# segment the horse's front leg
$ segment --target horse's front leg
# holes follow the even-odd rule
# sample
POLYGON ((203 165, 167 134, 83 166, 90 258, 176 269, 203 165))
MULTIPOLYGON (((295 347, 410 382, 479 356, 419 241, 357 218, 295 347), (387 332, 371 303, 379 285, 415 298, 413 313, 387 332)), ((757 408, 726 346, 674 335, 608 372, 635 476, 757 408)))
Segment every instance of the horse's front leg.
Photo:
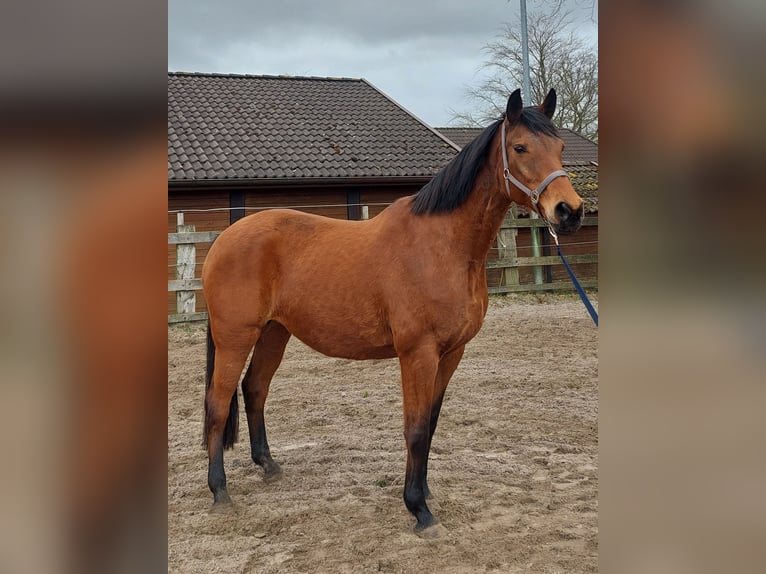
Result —
MULTIPOLYGON (((440 411, 447 387, 456 369, 462 358, 465 346, 463 345, 446 354, 439 361, 434 388, 433 399, 431 405, 429 437, 427 452, 430 454, 431 445, 439 417, 440 411)), ((427 463, 426 466, 425 489, 426 499, 431 499, 431 494, 427 479, 427 463)))
POLYGON ((438 353, 434 347, 421 346, 399 356, 402 380, 404 423, 404 433, 407 449, 407 461, 404 492, 403 496, 406 507, 418 519, 414 529, 418 535, 425 538, 439 537, 446 530, 437 523, 426 503, 427 488, 426 483, 427 465, 431 433, 431 415, 434 398, 434 389, 439 361, 438 353))

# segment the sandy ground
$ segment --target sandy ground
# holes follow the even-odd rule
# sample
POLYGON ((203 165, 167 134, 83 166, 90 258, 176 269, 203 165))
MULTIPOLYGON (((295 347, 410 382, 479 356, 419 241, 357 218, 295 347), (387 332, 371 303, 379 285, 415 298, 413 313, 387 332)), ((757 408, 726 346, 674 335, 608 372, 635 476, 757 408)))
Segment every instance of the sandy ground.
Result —
POLYGON ((207 459, 201 444, 204 384, 204 325, 169 327, 168 434, 168 533, 169 573, 381 572, 460 573, 495 572, 573 573, 597 571, 597 440, 597 331, 577 296, 540 295, 492 298, 483 329, 470 344, 449 386, 428 464, 432 511, 449 532, 443 540, 425 541, 413 534, 414 518, 407 512, 401 499, 405 465, 398 364, 396 360, 357 362, 323 357, 292 338, 265 407, 271 452, 285 472, 280 481, 266 484, 261 470, 251 462, 243 406, 240 401, 240 443, 224 455, 228 486, 236 508, 229 514, 209 513, 212 497, 206 485, 207 459))

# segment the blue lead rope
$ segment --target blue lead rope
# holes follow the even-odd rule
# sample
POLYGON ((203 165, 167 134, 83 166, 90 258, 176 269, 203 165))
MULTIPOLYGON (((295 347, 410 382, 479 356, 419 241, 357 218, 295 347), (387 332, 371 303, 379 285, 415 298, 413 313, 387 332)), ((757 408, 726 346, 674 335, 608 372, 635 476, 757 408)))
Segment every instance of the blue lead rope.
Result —
POLYGON ((592 305, 565 258, 564 258, 557 240, 556 241, 557 251, 574 285, 584 304, 596 326, 598 326, 598 316, 596 311, 592 305))

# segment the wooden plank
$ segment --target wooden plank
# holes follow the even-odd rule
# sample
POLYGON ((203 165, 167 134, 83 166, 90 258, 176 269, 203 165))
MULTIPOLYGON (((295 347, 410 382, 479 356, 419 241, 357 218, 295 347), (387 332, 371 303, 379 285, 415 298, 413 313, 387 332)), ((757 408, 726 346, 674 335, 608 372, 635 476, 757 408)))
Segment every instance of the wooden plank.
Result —
MULTIPOLYGON (((523 219, 515 218, 513 219, 506 219, 501 226, 500 229, 520 228, 547 228, 547 225, 543 219, 533 219, 525 218, 523 219)), ((585 217, 583 220, 582 226, 594 226, 598 225, 598 217, 585 217)))
POLYGON ((168 323, 170 324, 186 322, 199 321, 207 320, 208 316, 207 312, 194 312, 196 313, 174 314, 168 316, 168 323))
POLYGON ((175 189, 168 189, 168 234, 177 232, 176 212, 183 212, 187 210, 192 210, 185 213, 185 224, 195 225, 196 231, 200 232, 211 231, 218 231, 227 228, 230 223, 229 206, 229 191, 213 190, 206 191, 199 188, 193 191, 179 191, 175 189), (206 209, 217 209, 217 211, 210 211, 202 212, 194 211, 201 208, 206 209))
MULTIPOLYGON (((516 236, 518 232, 516 229, 501 229, 497 235, 498 250, 501 260, 516 260, 517 256, 516 236)), ((508 266, 497 266, 503 268, 501 279, 501 284, 506 285, 519 285, 519 278, 518 267, 508 266)), ((487 268, 491 267, 488 264, 487 268)))
MULTIPOLYGON (((562 265, 559 255, 554 256, 528 257, 505 258, 487 261, 486 267, 489 268, 521 267, 537 265, 562 265)), ((582 254, 580 255, 566 255, 565 258, 569 264, 590 263, 598 263, 598 254, 582 254)))
MULTIPOLYGON (((558 282, 538 284, 528 284, 514 285, 490 287, 488 290, 490 294, 496 294, 514 292, 527 292, 550 291, 560 290, 561 291, 574 291, 574 287, 572 283, 568 281, 558 281, 558 282)), ((598 289, 598 279, 587 279, 579 281, 584 289, 598 289)))
MULTIPOLYGON (((194 279, 195 275, 196 260, 196 247, 194 243, 176 244, 176 280, 184 281, 194 279)), ((180 314, 192 313, 196 311, 196 296, 194 290, 180 290, 176 292, 176 311, 180 314)), ((184 213, 177 214, 178 220, 177 233, 192 233, 196 231, 195 225, 184 225, 184 213)))
POLYGON ((168 233, 168 245, 188 244, 212 242, 222 232, 218 231, 209 231, 207 232, 190 232, 168 233))

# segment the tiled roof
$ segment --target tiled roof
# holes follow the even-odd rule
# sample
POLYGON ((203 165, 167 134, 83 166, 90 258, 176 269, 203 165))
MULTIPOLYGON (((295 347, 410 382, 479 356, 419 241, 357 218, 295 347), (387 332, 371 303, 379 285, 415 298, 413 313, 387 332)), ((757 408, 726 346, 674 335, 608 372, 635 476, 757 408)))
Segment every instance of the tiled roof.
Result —
MULTIPOLYGON (((562 160, 564 164, 579 163, 598 162, 598 145, 584 137, 569 129, 563 128, 558 128, 559 134, 564 141, 565 145, 562 160)), ((480 134, 484 128, 455 128, 449 127, 443 128, 434 128, 457 145, 462 148, 480 134)))
POLYGON ((573 164, 594 162, 598 164, 598 145, 578 133, 566 128, 558 128, 559 134, 565 143, 565 147, 562 156, 562 163, 567 164, 571 163, 573 164))
POLYGON ((460 148, 464 147, 479 135, 485 128, 459 127, 437 127, 436 130, 440 132, 454 143, 460 148))
POLYGON ((363 79, 203 74, 193 73, 168 73, 168 177, 169 181, 304 178, 376 178, 380 177, 433 176, 456 155, 457 150, 441 136, 363 79))
POLYGON ((585 213, 594 213, 598 212, 598 194, 599 190, 598 175, 598 166, 588 163, 584 164, 565 164, 564 169, 569 173, 572 184, 576 191, 583 199, 585 206, 585 213))

